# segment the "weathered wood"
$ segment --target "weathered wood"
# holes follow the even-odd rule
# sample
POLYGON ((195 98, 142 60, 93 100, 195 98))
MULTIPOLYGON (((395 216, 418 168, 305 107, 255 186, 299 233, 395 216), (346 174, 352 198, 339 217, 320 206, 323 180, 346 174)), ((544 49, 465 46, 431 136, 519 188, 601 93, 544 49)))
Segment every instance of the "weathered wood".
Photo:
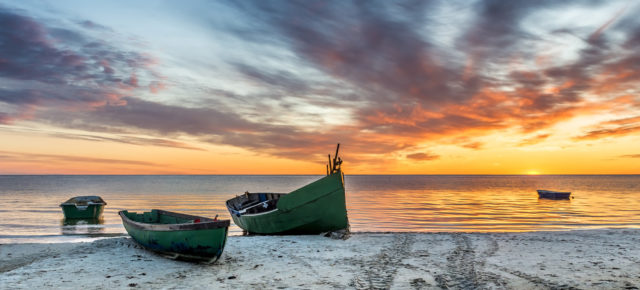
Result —
POLYGON ((218 220, 197 216, 154 209, 140 214, 121 210, 119 214, 122 219, 125 228, 131 237, 144 247, 162 254, 190 260, 202 260, 210 262, 219 258, 225 246, 230 222, 229 220, 218 220))
POLYGON ((340 159, 334 157, 333 162, 329 153, 328 158, 330 163, 326 165, 327 171, 327 176, 287 194, 275 194, 253 193, 235 197, 225 202, 235 224, 247 232, 261 234, 316 234, 324 232, 349 228, 346 209, 344 180, 344 176, 338 165, 340 159))

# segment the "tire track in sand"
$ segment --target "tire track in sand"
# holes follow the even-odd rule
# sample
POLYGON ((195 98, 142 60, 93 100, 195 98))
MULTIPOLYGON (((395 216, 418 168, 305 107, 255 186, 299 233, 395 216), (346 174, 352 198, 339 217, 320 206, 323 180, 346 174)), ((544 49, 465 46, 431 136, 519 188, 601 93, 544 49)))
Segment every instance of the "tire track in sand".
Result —
POLYGON ((409 256, 412 246, 415 241, 414 235, 408 234, 399 234, 394 237, 391 245, 382 249, 380 253, 375 256, 371 259, 365 261, 361 261, 361 272, 356 274, 349 285, 358 289, 389 289, 396 275, 398 267, 403 260, 409 256))
POLYGON ((451 253, 447 256, 446 273, 434 276, 439 288, 446 289, 476 289, 480 288, 477 281, 477 275, 474 263, 475 263, 475 253, 471 246, 470 239, 464 234, 453 234, 455 246, 451 253))
POLYGON ((498 244, 493 238, 489 238, 489 245, 488 249, 476 256, 476 253, 472 245, 471 240, 468 235, 457 233, 453 235, 455 247, 447 257, 447 263, 445 267, 446 273, 434 276, 438 287, 444 289, 484 289, 505 288, 507 284, 504 278, 495 273, 484 271, 487 258, 495 254, 499 248, 498 244))

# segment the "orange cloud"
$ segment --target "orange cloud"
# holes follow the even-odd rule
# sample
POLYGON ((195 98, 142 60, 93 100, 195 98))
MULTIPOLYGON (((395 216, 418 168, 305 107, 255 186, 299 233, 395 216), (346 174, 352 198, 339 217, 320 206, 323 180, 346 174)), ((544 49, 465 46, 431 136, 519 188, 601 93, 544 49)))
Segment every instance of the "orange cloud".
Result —
POLYGON ((474 142, 470 143, 467 143, 462 145, 462 147, 477 150, 482 149, 482 148, 484 145, 484 143, 480 142, 474 142))
POLYGON ((524 146, 537 144, 544 141, 545 140, 551 135, 549 134, 538 134, 540 135, 533 136, 533 137, 522 140, 519 144, 519 146, 524 146))
POLYGON ((441 156, 430 153, 412 153, 414 154, 410 154, 406 155, 406 158, 416 160, 422 161, 435 160, 441 158, 439 157, 441 156))
POLYGON ((30 163, 91 163, 114 164, 126 165, 145 166, 151 166, 158 167, 163 165, 155 163, 133 160, 109 159, 67 155, 44 154, 40 154, 16 152, 0 151, 0 160, 7 162, 30 163))
POLYGON ((636 125, 634 126, 626 126, 615 128, 607 129, 603 129, 593 130, 588 132, 584 135, 573 138, 579 140, 600 139, 610 137, 615 137, 628 135, 640 132, 640 125, 636 125))

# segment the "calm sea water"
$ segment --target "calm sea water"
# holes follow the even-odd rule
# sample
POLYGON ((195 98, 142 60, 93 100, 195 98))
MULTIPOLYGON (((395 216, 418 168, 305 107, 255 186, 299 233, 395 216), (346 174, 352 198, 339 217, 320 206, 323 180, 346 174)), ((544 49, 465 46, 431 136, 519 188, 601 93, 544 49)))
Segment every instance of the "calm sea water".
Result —
MULTIPOLYGON (((640 176, 407 176, 395 175, 363 176, 347 175, 346 180, 348 215, 353 232, 463 232, 536 231, 603 228, 640 228, 640 176), (538 200, 536 189, 572 191, 575 198, 570 200, 538 200)), ((230 218, 224 205, 226 200, 245 191, 288 192, 315 180, 321 176, 0 176, 0 243, 55 242, 82 241, 107 236, 126 235, 118 214, 118 210, 142 211, 154 208, 212 217, 219 213, 221 218, 230 218), (65 223, 59 204, 69 198, 77 195, 98 195, 108 202, 102 219, 95 223, 65 223)), ((230 235, 241 235, 241 229, 232 224, 230 235)))

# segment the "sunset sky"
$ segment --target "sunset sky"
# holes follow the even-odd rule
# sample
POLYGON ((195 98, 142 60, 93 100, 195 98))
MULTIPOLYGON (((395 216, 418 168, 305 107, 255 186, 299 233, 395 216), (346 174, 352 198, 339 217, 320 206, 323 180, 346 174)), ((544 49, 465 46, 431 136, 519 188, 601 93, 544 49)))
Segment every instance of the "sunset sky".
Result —
POLYGON ((0 1, 0 174, 324 174, 326 158, 339 142, 346 174, 640 174, 640 1, 256 1, 0 1))

